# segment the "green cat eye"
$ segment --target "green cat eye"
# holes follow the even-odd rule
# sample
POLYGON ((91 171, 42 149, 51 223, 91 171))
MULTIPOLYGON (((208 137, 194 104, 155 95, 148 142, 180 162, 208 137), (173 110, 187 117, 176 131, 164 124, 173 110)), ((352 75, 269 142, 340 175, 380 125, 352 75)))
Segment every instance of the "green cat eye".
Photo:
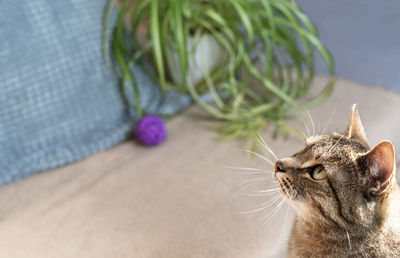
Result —
POLYGON ((327 172, 326 170, 323 166, 319 165, 315 167, 314 167, 312 171, 311 176, 314 180, 323 180, 327 178, 327 172))

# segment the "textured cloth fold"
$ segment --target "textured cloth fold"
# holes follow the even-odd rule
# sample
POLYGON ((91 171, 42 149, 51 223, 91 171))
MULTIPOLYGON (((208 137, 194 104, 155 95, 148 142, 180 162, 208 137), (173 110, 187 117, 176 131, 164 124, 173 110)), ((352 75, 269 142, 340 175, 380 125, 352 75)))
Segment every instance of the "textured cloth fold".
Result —
MULTIPOLYGON (((52 1, 38 0, 33 1, 25 0, 17 1, 5 0, 0 3, 0 184, 12 181, 32 173, 45 170, 79 160, 91 154, 105 149, 127 138, 127 132, 131 130, 133 121, 128 112, 119 89, 119 81, 104 63, 101 46, 102 20, 106 0, 56 0, 52 1)), ((161 96, 158 91, 158 87, 137 68, 136 71, 144 106, 151 106, 153 102, 160 102, 161 96)), ((186 96, 174 94, 165 100, 153 112, 175 112, 189 103, 190 99, 186 96)))

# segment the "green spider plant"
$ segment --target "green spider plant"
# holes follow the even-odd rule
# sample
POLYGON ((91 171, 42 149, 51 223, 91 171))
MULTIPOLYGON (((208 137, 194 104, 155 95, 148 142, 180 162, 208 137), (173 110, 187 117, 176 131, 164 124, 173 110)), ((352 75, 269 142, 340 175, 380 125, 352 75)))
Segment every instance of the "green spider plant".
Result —
MULTIPOLYGON (((109 64, 114 59, 120 76, 129 82, 133 88, 136 112, 140 116, 144 114, 134 76, 129 68, 134 64, 139 64, 158 82, 162 91, 175 90, 190 94, 195 102, 215 118, 222 122, 217 130, 221 133, 223 139, 245 138, 254 139, 258 132, 271 123, 276 125, 276 133, 285 135, 295 131, 284 122, 289 118, 288 111, 294 108, 314 106, 327 98, 332 91, 334 81, 333 77, 318 96, 306 102, 299 103, 299 99, 307 93, 313 78, 315 69, 314 52, 319 52, 333 76, 334 71, 334 63, 330 54, 318 38, 318 32, 312 23, 292 0, 130 0, 122 2, 118 10, 118 16, 110 46, 104 44, 104 50, 111 49, 111 57, 106 53, 109 64), (204 33, 213 36, 226 53, 222 62, 198 84, 194 85, 188 78, 189 58, 193 51, 188 45, 188 38, 195 41, 204 33), (170 51, 177 53, 180 70, 180 80, 172 80, 174 74, 170 51), (214 101, 210 103, 204 101, 199 97, 206 92, 210 93, 214 101), (147 60, 151 67, 144 65, 142 60, 147 60)), ((110 1, 108 10, 110 14, 114 1, 110 1)))

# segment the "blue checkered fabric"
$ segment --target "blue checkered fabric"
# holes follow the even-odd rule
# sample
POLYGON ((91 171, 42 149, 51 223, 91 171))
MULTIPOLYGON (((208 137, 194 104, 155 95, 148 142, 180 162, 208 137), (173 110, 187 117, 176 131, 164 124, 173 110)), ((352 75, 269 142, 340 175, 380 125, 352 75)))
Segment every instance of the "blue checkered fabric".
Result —
MULTIPOLYGON (((101 47, 102 18, 106 0, 18 0, 2 0, 0 4, 0 185, 33 173, 46 170, 79 160, 89 155, 114 145, 126 139, 135 119, 130 116, 119 90, 119 81, 104 63, 101 47)), ((156 85, 139 70, 135 69, 144 104, 152 112, 173 113, 190 103, 190 99, 186 96, 170 93, 163 101, 156 85)))

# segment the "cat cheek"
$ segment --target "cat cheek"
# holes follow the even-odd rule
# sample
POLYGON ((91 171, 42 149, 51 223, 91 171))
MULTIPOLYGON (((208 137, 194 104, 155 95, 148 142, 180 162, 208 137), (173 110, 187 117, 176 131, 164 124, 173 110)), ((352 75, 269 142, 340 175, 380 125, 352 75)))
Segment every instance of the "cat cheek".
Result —
POLYGON ((339 185, 347 185, 349 181, 349 180, 346 176, 345 174, 344 176, 342 172, 341 174, 337 175, 334 176, 336 177, 329 177, 329 180, 332 182, 334 182, 339 185))

